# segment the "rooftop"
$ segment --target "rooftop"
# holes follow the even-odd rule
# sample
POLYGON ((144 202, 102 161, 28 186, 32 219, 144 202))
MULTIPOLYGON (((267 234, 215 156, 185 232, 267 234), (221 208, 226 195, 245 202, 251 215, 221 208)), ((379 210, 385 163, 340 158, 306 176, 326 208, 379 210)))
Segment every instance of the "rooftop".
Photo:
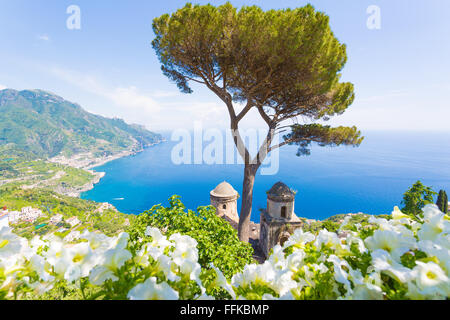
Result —
POLYGON ((277 182, 267 193, 269 199, 276 201, 290 201, 294 200, 295 196, 295 192, 290 189, 287 185, 282 182, 277 182))
POLYGON ((210 193, 211 195, 219 198, 228 197, 238 196, 238 192, 227 182, 225 181, 221 183, 210 193))

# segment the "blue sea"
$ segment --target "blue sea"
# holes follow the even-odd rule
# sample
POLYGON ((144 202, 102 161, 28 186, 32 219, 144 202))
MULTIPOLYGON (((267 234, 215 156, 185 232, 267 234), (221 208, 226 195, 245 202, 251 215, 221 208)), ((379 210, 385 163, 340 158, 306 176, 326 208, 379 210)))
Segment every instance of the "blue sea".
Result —
MULTIPOLYGON (((266 207, 266 191, 278 181, 282 181, 297 192, 295 207, 295 211, 298 216, 319 220, 342 213, 390 214, 394 206, 400 205, 403 193, 418 180, 438 191, 445 188, 450 193, 450 133, 364 132, 365 140, 359 148, 347 147, 313 147, 310 156, 296 157, 296 146, 286 146, 280 149, 280 159, 279 172, 275 175, 257 175, 255 182, 252 217, 253 222, 259 222, 259 209, 266 207)), ((172 163, 171 156, 172 148, 179 143, 170 141, 170 134, 165 134, 168 141, 149 148, 136 155, 113 161, 94 169, 106 173, 105 177, 91 190, 82 194, 82 198, 102 202, 109 202, 125 213, 138 214, 157 204, 167 205, 169 197, 175 194, 181 196, 184 204, 190 209, 209 204, 209 193, 219 183, 226 180, 241 194, 243 175, 243 166, 238 164, 230 165, 209 165, 205 164, 189 165, 177 165, 172 163)))

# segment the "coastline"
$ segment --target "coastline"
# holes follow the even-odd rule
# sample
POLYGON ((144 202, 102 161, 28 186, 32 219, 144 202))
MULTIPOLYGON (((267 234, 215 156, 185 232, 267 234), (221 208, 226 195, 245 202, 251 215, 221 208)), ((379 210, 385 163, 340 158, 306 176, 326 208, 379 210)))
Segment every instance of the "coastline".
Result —
POLYGON ((66 195, 79 198, 82 192, 83 193, 93 189, 101 180, 106 174, 105 172, 101 172, 95 171, 95 168, 106 164, 112 161, 117 160, 121 158, 132 156, 142 152, 146 149, 159 144, 166 142, 167 140, 163 138, 159 141, 154 143, 143 146, 137 150, 134 147, 130 150, 123 151, 115 154, 108 157, 102 158, 94 158, 89 164, 84 166, 80 166, 79 168, 87 171, 94 176, 92 180, 87 184, 70 192, 66 195))

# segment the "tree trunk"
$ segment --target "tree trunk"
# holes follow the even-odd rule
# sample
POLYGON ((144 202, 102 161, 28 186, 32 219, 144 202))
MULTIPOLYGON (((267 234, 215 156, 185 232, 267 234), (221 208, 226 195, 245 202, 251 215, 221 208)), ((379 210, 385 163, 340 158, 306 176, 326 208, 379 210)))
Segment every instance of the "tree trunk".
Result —
POLYGON ((239 222, 239 226, 238 231, 239 239, 244 242, 249 242, 250 230, 249 231, 251 217, 252 207, 253 193, 253 189, 255 180, 255 176, 258 169, 258 165, 247 164, 245 165, 242 198, 242 203, 239 222))

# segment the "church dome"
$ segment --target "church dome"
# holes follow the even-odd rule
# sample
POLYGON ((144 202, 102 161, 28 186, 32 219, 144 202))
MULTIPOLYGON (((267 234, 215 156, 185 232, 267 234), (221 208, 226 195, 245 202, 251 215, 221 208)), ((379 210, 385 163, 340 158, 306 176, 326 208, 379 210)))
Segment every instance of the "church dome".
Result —
POLYGON ((278 182, 267 192, 268 198, 271 200, 279 202, 289 201, 293 201, 295 197, 295 192, 290 189, 287 185, 282 182, 278 182))
POLYGON ((238 196, 238 192, 228 183, 224 181, 220 184, 212 191, 211 190, 211 195, 217 198, 226 198, 238 196))

